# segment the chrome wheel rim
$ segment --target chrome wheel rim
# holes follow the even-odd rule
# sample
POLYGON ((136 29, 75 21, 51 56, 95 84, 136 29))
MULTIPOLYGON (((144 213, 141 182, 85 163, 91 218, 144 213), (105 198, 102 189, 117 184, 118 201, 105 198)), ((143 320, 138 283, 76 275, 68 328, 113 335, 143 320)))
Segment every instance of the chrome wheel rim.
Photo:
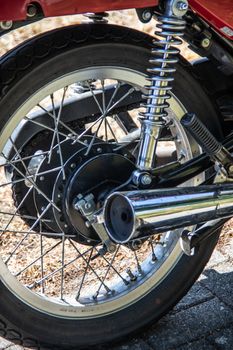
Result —
MULTIPOLYGON (((90 296, 77 301, 74 296, 77 295, 77 285, 70 294, 62 297, 49 295, 44 291, 34 291, 27 286, 23 285, 14 273, 13 269, 6 265, 6 260, 0 258, 0 270, 1 280, 14 295, 25 303, 42 312, 59 317, 79 319, 86 318, 95 318, 121 310, 141 299, 160 283, 167 276, 180 260, 182 253, 178 242, 180 230, 168 232, 161 236, 159 241, 155 244, 148 241, 149 254, 143 262, 137 257, 137 253, 131 251, 131 270, 118 273, 116 268, 113 255, 102 258, 105 264, 101 277, 97 275, 93 264, 90 268, 92 254, 96 248, 87 248, 84 261, 82 253, 77 246, 72 249, 80 255, 84 265, 83 269, 89 269, 98 281, 96 288, 98 292, 97 299, 93 298, 93 293, 86 292, 90 296), (111 271, 112 277, 110 289, 103 277, 111 271)), ((39 103, 54 92, 78 82, 97 80, 101 82, 109 80, 125 82, 131 85, 135 89, 141 89, 146 83, 146 77, 141 73, 121 67, 96 67, 81 70, 62 77, 43 87, 27 100, 11 117, 1 133, 0 140, 0 150, 3 157, 6 145, 20 121, 39 103)), ((179 120, 186 111, 184 107, 173 95, 170 101, 171 111, 170 116, 173 121, 170 131, 172 136, 176 137, 175 143, 178 155, 182 155, 184 160, 190 159, 194 154, 198 154, 200 150, 193 141, 189 139, 180 125, 179 120)), ((9 231, 9 224, 8 227, 1 225, 1 256, 4 255, 6 232, 14 234, 13 230, 9 231)), ((60 254, 63 267, 56 267, 55 271, 64 277, 64 270, 70 265, 65 265, 63 253, 60 254)), ((118 248, 115 259, 120 250, 123 250, 122 257, 129 255, 129 250, 123 246, 118 248)), ((188 184, 197 185, 203 177, 199 176, 188 184)), ((60 236, 60 245, 65 247, 65 237, 60 236)), ((123 263, 122 272, 129 263, 123 263)), ((35 259, 26 265, 32 267, 36 264, 30 265, 35 259)), ((3 181, 0 188, 6 186, 3 181)), ((45 253, 41 251, 40 258, 45 253)), ((40 216, 34 220, 41 220, 40 216)), ((33 231, 33 227, 30 227, 29 231, 33 231)), ((92 289, 89 284, 87 289, 92 289)), ((42 243, 38 239, 38 245, 42 243)), ((2 199, 5 194, 1 193, 2 199)), ((16 232, 20 234, 17 227, 16 232)), ((16 246, 20 243, 16 241, 16 246)), ((40 276, 39 280, 44 278, 40 276)))

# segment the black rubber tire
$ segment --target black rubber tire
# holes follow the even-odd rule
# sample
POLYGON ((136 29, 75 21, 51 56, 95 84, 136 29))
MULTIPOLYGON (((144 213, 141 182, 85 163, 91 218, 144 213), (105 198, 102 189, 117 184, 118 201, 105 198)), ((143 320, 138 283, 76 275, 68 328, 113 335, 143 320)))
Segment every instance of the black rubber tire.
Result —
MULTIPOLYGON (((173 307, 187 292, 200 274, 210 257, 218 239, 218 232, 202 244, 198 253, 193 257, 183 256, 168 276, 152 291, 134 304, 121 311, 97 319, 81 320, 71 320, 53 317, 42 313, 25 304, 17 298, 0 281, 0 335, 27 346, 35 346, 44 345, 58 349, 88 347, 92 345, 115 341, 159 319, 173 307)), ((59 76, 80 68, 99 65, 114 65, 127 67, 142 72, 146 72, 150 53, 151 39, 144 35, 134 31, 114 26, 106 27, 102 25, 86 25, 79 27, 70 27, 47 34, 28 42, 2 59, 0 72, 1 80, 1 93, 0 108, 1 112, 0 127, 1 131, 9 117, 32 93, 59 76)), ((212 103, 200 85, 190 73, 190 67, 181 63, 177 67, 176 79, 174 85, 174 93, 188 110, 195 112, 208 127, 212 131, 220 137, 221 133, 217 114, 212 103)))

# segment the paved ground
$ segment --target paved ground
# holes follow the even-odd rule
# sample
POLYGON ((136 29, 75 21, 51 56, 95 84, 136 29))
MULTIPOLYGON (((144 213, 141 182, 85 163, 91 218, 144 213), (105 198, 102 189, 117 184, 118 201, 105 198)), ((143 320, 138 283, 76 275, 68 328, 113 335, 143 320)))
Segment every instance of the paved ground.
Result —
MULTIPOLYGON (((110 349, 113 350, 171 350, 175 349, 184 350, 233 350, 233 238, 229 238, 224 246, 219 245, 215 251, 209 263, 198 282, 196 283, 186 297, 166 316, 162 320, 147 331, 136 338, 110 349)), ((5 340, 0 337, 0 350, 19 350, 24 349, 20 346, 16 346, 5 340)))

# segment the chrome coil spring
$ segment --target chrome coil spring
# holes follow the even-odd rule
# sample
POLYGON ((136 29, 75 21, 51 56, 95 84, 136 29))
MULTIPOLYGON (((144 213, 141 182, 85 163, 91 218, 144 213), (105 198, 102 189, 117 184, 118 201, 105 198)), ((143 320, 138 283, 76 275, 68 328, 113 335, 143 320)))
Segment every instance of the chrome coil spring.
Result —
POLYGON ((148 101, 141 106, 147 110, 140 113, 140 118, 155 121, 160 121, 169 114, 165 110, 170 107, 167 101, 171 96, 169 92, 172 88, 171 83, 174 79, 173 75, 176 70, 175 65, 178 61, 178 55, 180 51, 178 48, 173 47, 173 45, 179 45, 183 42, 176 37, 183 37, 186 22, 182 19, 178 17, 168 16, 162 16, 158 18, 160 23, 156 25, 160 30, 154 33, 163 39, 159 40, 153 40, 154 47, 151 51, 152 57, 149 62, 154 66, 147 70, 149 74, 147 80, 151 83, 144 88, 149 92, 147 94, 142 96, 148 101))

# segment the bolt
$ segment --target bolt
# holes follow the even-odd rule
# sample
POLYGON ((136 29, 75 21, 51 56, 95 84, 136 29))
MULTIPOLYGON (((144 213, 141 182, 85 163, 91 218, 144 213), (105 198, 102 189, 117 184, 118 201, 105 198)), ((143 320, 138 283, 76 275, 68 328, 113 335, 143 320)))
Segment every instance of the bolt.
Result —
POLYGON ((181 1, 179 2, 178 2, 176 6, 179 11, 186 11, 188 8, 188 3, 186 2, 181 1))
POLYGON ((86 221, 85 224, 87 228, 90 228, 91 227, 91 223, 88 221, 86 221))
POLYGON ((181 150, 180 153, 178 160, 179 161, 184 160, 182 159, 186 158, 186 156, 185 151, 181 150))
POLYGON ((44 176, 42 176, 38 179, 40 179, 40 181, 44 181, 44 176))
POLYGON ((110 253, 114 253, 116 250, 116 246, 112 241, 108 239, 109 240, 105 241, 105 245, 107 249, 108 252, 110 253))
POLYGON ((74 169, 76 166, 75 162, 74 164, 73 162, 70 166, 71 169, 74 169))
POLYGON ((149 22, 152 17, 152 15, 150 11, 144 10, 146 11, 143 11, 142 15, 142 19, 147 22, 148 20, 149 22))
POLYGON ((155 254, 156 253, 152 253, 152 262, 154 262, 158 259, 157 258, 155 254))
POLYGON ((85 209, 90 209, 91 208, 91 204, 90 203, 86 203, 85 205, 85 209))
POLYGON ((42 213, 45 209, 45 207, 41 207, 41 208, 42 213))
POLYGON ((31 4, 30 4, 27 9, 27 16, 30 17, 34 17, 37 13, 37 9, 35 5, 31 4))
POLYGON ((108 248, 108 252, 110 253, 114 253, 116 251, 116 247, 115 244, 111 243, 113 244, 109 244, 108 248))
POLYGON ((129 276, 131 281, 136 281, 137 280, 137 276, 134 275, 130 269, 129 267, 126 271, 129 276))
POLYGON ((80 210, 79 202, 77 202, 73 204, 74 209, 76 210, 80 210))
POLYGON ((0 24, 1 29, 5 30, 9 30, 13 25, 13 22, 11 21, 1 21, 0 24))
POLYGON ((142 242, 139 238, 138 240, 136 240, 132 242, 132 246, 133 250, 137 250, 141 248, 142 244, 142 242))
POLYGON ((102 148, 98 147, 100 148, 97 148, 97 153, 102 153, 102 148))
POLYGON ((146 174, 142 176, 140 180, 141 182, 141 184, 146 185, 150 185, 152 183, 152 179, 150 175, 148 174, 146 174))
POLYGON ((201 46, 204 48, 208 48, 210 45, 210 39, 206 38, 204 38, 201 42, 201 46))
POLYGON ((233 173, 233 165, 229 166, 229 169, 228 169, 230 173, 233 173))
POLYGON ((65 223, 64 228, 68 228, 68 225, 66 224, 65 223))

